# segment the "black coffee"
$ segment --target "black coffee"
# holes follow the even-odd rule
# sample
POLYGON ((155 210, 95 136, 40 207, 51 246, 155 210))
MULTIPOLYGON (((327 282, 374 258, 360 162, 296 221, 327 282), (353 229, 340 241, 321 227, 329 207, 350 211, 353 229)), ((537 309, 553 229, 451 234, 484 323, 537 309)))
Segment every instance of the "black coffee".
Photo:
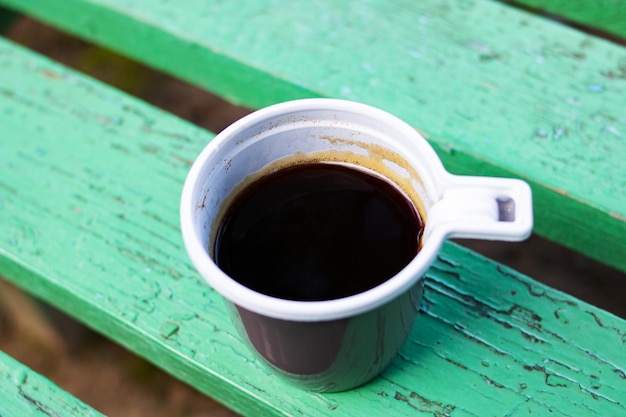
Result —
POLYGON ((242 284, 258 292, 283 299, 317 301, 346 297, 372 288, 398 273, 418 253, 423 224, 416 209, 400 190, 388 182, 359 170, 336 164, 313 163, 292 166, 266 175, 243 190, 227 210, 217 234, 214 257, 219 267, 227 274, 242 284))

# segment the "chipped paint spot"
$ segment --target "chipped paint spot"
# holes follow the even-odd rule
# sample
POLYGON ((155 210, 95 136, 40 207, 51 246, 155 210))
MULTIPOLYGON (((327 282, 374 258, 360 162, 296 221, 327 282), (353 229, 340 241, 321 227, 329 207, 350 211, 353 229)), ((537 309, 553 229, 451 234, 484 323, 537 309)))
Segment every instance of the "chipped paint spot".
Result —
POLYGON ((621 132, 614 126, 612 125, 608 125, 610 126, 606 126, 605 129, 606 131, 611 133, 617 136, 621 136, 621 132))
POLYGON ((394 397, 395 400, 404 402, 412 408, 425 413, 432 413, 433 416, 438 417, 449 416, 456 408, 456 406, 435 401, 430 400, 420 395, 415 392, 411 392, 408 396, 396 391, 394 397))
POLYGON ((63 76, 54 72, 50 70, 45 69, 41 71, 42 74, 48 78, 53 79, 62 79, 63 77, 63 76))
POLYGON ((167 339, 168 339, 177 334, 180 328, 179 324, 175 322, 171 321, 168 320, 162 324, 160 328, 160 332, 161 336, 167 339))
POLYGON ((587 86, 587 90, 592 93, 601 93, 605 91, 605 87, 603 86, 605 85, 593 83, 595 84, 590 84, 587 86))
POLYGON ((552 137, 553 140, 559 140, 566 134, 566 130, 564 128, 560 127, 554 127, 554 129, 552 137))
POLYGON ((566 315, 566 313, 564 309, 562 308, 557 308, 553 313, 556 319, 563 323, 563 324, 568 325, 570 322, 566 315))
POLYGON ((486 383, 500 389, 504 388, 505 386, 501 384, 496 382, 490 378, 485 375, 483 375, 481 374, 486 383))
POLYGON ((616 212, 612 211, 608 213, 610 214, 609 215, 614 218, 618 219, 618 220, 626 222, 626 217, 616 212))

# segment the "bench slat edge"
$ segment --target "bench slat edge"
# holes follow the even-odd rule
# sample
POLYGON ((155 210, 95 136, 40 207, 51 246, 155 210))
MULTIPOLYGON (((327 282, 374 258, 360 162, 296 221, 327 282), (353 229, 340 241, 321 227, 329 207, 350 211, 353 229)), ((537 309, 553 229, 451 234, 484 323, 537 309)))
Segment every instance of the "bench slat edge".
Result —
POLYGON ((525 5, 541 12, 549 13, 556 18, 564 18, 571 21, 612 34, 619 38, 626 39, 626 21, 623 16, 626 16, 626 2, 619 0, 597 0, 592 2, 583 0, 513 0, 508 3, 525 5))
POLYGON ((98 417, 103 415, 60 388, 49 380, 4 353, 0 350, 0 416, 53 416, 98 417))

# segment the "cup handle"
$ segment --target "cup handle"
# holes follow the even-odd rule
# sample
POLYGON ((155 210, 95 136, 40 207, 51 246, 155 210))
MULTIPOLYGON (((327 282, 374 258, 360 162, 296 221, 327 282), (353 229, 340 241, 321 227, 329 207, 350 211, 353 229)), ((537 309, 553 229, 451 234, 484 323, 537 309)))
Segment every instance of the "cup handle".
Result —
POLYGON ((442 234, 442 238, 452 237, 510 241, 520 241, 526 239, 532 231, 533 223, 532 196, 531 189, 526 182, 516 179, 462 176, 450 175, 441 197, 429 210, 424 237, 427 238, 434 234, 442 234))

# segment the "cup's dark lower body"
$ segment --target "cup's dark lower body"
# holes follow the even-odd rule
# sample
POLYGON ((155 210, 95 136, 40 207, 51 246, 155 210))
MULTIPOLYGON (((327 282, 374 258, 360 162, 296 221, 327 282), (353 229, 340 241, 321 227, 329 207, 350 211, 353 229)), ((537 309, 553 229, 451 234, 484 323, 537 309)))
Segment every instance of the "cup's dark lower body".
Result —
POLYGON ((386 368, 406 339, 418 313, 423 291, 423 280, 421 280, 408 291, 382 306, 368 312, 352 317, 330 321, 314 322, 299 322, 266 317, 232 304, 234 322, 242 336, 261 357, 267 363, 282 376, 297 385, 313 391, 330 392, 344 391, 362 385, 375 377, 386 368))

